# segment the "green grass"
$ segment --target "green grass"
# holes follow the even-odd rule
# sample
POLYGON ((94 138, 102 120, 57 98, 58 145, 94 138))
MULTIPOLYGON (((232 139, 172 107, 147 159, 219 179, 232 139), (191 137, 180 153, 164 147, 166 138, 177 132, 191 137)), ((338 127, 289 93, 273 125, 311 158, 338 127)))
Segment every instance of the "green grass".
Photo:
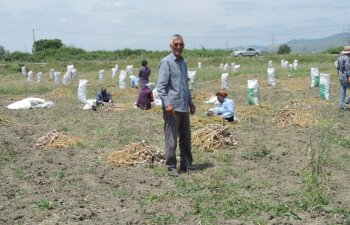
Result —
MULTIPOLYGON (((20 185, 30 183, 35 190, 30 197, 37 214, 31 216, 39 221, 42 210, 48 218, 53 214, 63 215, 59 223, 73 223, 69 210, 63 212, 60 206, 67 202, 68 209, 84 206, 86 210, 104 212, 111 220, 122 214, 114 210, 122 206, 128 213, 148 224, 228 224, 238 221, 244 224, 303 224, 311 221, 313 215, 325 215, 329 224, 343 224, 350 221, 350 214, 346 200, 341 199, 342 194, 346 195, 348 184, 339 182, 338 178, 345 177, 350 170, 348 162, 350 142, 346 123, 349 119, 349 113, 334 111, 337 94, 327 103, 319 102, 311 106, 317 113, 320 123, 311 127, 290 126, 278 128, 271 122, 278 120, 280 113, 291 100, 304 98, 318 100, 318 92, 308 86, 303 91, 281 90, 280 83, 274 88, 265 86, 267 61, 273 59, 279 81, 287 83, 294 78, 303 78, 310 82, 310 66, 318 66, 322 71, 333 72, 335 57, 330 55, 301 55, 293 54, 285 56, 270 55, 254 58, 213 57, 209 58, 188 58, 189 69, 197 71, 197 88, 192 93, 214 93, 220 89, 220 76, 219 64, 234 62, 242 66, 239 74, 230 73, 232 84, 229 96, 235 98, 237 109, 246 107, 246 78, 255 77, 261 80, 261 106, 271 106, 271 115, 266 115, 263 107, 257 107, 249 117, 241 116, 239 123, 228 126, 238 143, 238 147, 206 152, 197 148, 193 149, 195 167, 199 169, 175 178, 168 177, 165 165, 152 165, 142 169, 113 167, 104 161, 105 154, 122 149, 129 144, 145 140, 160 149, 164 149, 162 110, 147 111, 135 110, 131 107, 137 96, 133 94, 115 97, 117 104, 129 104, 130 108, 114 112, 84 111, 76 96, 77 82, 64 87, 67 91, 64 96, 51 96, 51 92, 63 86, 56 86, 46 80, 41 84, 28 84, 18 73, 11 72, 17 65, 11 64, 0 72, 0 95, 4 100, 3 105, 27 95, 34 95, 54 101, 55 107, 48 109, 22 110, 14 111, 3 109, 0 118, 1 131, 0 156, 0 166, 4 179, 14 181, 10 184, 5 182, 1 190, 4 198, 15 202, 24 216, 23 221, 29 218, 20 207, 24 207, 27 193, 20 185), (54 129, 65 134, 81 137, 84 141, 65 149, 31 149, 37 138, 54 129), (283 70, 278 65, 282 58, 292 61, 298 58, 300 65, 297 71, 283 70), (40 178, 46 185, 37 184, 37 172, 44 174, 40 178), (92 185, 85 179, 85 175, 94 179, 92 185), (197 69, 197 61, 202 61, 203 69, 197 69), (335 222, 333 218, 346 218, 335 222), (10 71, 16 81, 11 81, 10 71)), ((117 81, 109 78, 102 84, 97 79, 98 70, 105 69, 106 77, 110 77, 110 70, 117 62, 121 68, 133 63, 138 68, 139 58, 117 61, 78 61, 72 63, 78 68, 79 78, 89 79, 88 98, 94 98, 97 90, 102 85, 111 85, 110 91, 120 94, 117 81)), ((51 67, 65 72, 65 62, 51 62, 43 67, 28 64, 28 69, 48 72, 51 67)), ((159 59, 153 59, 148 61, 152 69, 151 80, 156 81, 159 59)), ((206 109, 212 106, 196 101, 198 118, 205 117, 206 109)), ((332 91, 337 89, 336 77, 332 74, 332 91)), ((95 216, 90 222, 97 223, 95 216)))

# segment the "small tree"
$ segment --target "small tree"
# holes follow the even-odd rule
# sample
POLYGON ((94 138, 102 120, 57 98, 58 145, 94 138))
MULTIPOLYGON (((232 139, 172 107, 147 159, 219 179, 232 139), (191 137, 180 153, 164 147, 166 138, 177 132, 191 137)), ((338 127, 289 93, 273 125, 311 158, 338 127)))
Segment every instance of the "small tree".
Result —
POLYGON ((1 60, 5 59, 6 55, 8 55, 9 52, 5 50, 5 48, 4 47, 0 45, 0 60, 1 60))
POLYGON ((278 50, 277 53, 280 54, 289 54, 291 52, 291 48, 286 44, 282 44, 284 45, 280 45, 278 50))

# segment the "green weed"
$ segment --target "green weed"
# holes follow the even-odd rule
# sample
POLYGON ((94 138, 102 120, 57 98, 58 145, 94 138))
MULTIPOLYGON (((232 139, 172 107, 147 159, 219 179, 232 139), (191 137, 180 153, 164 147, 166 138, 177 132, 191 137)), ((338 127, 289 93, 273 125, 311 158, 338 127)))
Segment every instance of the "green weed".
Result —
POLYGON ((55 206, 54 202, 47 199, 48 198, 44 198, 39 200, 38 201, 33 203, 32 206, 33 208, 37 208, 41 209, 50 210, 54 208, 55 208, 55 206))

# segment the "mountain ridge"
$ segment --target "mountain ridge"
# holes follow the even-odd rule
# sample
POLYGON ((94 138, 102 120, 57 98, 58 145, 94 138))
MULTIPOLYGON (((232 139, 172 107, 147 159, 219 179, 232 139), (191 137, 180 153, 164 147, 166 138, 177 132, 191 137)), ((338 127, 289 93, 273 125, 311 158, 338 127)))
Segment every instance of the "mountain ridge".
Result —
MULTIPOLYGON (((283 44, 287 44, 290 48, 291 47, 292 52, 321 52, 327 49, 346 45, 350 45, 350 34, 348 33, 336 33, 338 34, 331 35, 326 37, 314 39, 304 39, 306 38, 298 39, 293 39, 283 44)), ((279 46, 266 46, 264 50, 271 51, 277 51, 277 50, 279 46)))

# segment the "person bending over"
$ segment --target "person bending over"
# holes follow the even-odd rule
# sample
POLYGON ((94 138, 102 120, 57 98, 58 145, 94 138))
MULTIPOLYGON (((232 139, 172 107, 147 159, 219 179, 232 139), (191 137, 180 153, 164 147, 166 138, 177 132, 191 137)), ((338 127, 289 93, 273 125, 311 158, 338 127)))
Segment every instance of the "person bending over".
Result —
POLYGON ((227 92, 224 90, 221 91, 216 93, 217 99, 219 103, 219 104, 216 108, 210 109, 209 110, 207 113, 207 115, 208 117, 213 116, 218 116, 220 119, 230 121, 228 122, 233 122, 234 120, 235 104, 233 100, 228 98, 227 96, 227 92))

